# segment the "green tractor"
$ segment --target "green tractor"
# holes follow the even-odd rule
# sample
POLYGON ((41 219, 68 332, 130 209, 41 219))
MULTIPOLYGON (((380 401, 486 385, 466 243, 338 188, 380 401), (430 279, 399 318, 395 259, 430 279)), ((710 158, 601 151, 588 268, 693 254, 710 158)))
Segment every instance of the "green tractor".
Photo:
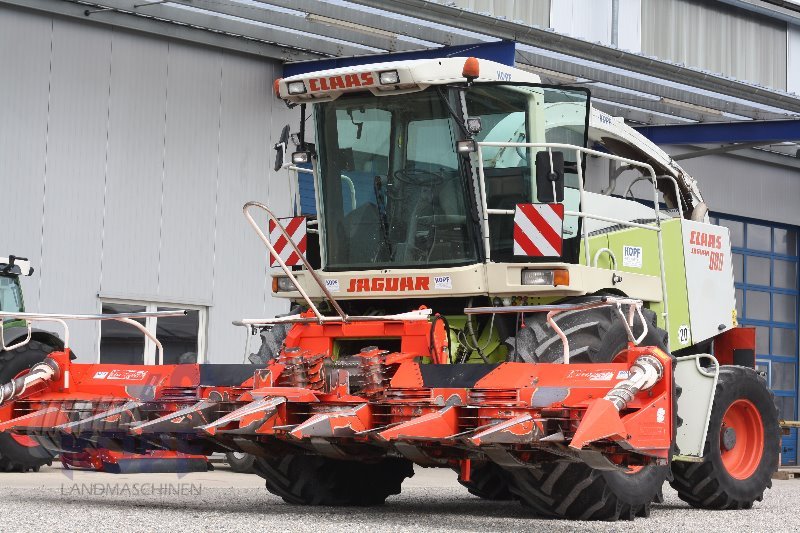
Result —
MULTIPOLYGON (((53 351, 63 349, 63 342, 57 336, 50 332, 29 327, 24 320, 7 319, 0 330, 0 382, 6 382, 26 372, 53 351)), ((41 466, 50 464, 54 456, 38 444, 33 438, 9 433, 0 433, 0 472, 13 472, 38 471, 41 466)), ((25 308, 20 276, 30 276, 34 272, 27 258, 11 255, 7 257, 0 257, 0 311, 13 312, 24 312, 25 308)), ((3 406, 0 410, 0 415, 4 416, 2 412, 11 408, 3 406)))

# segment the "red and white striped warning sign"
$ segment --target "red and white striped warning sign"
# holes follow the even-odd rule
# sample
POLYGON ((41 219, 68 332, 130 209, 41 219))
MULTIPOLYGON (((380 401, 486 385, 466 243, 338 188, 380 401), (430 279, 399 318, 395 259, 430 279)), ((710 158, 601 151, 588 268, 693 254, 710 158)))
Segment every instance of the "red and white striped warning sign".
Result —
POLYGON ((557 257, 562 255, 562 237, 564 213, 564 204, 554 203, 552 204, 517 204, 514 216, 514 255, 546 257, 557 257))
MULTIPOLYGON (((301 264, 300 258, 273 220, 269 220, 269 238, 271 243, 282 260, 289 266, 293 266, 301 264)), ((302 253, 305 256, 307 244, 306 223, 306 218, 301 216, 280 220, 285 227, 286 231, 302 253)), ((271 256, 271 266, 279 266, 279 263, 271 256)))

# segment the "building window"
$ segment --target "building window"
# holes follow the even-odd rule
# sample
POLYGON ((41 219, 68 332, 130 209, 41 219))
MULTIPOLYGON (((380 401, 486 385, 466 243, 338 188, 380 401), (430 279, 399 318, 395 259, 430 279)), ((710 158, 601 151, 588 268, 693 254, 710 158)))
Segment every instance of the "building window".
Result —
MULTIPOLYGON (((163 347, 163 364, 171 364, 203 362, 205 353, 207 310, 203 307, 173 304, 167 305, 149 302, 114 300, 103 300, 102 305, 102 313, 123 313, 169 311, 177 309, 184 309, 188 311, 187 316, 165 317, 149 317, 136 320, 147 328, 150 333, 155 335, 163 347)), ((121 364, 158 364, 158 352, 156 344, 131 325, 115 321, 101 321, 99 359, 100 363, 121 364)))
MULTIPOLYGON (((798 333, 800 329, 800 279, 797 274, 800 263, 800 232, 798 228, 720 215, 711 217, 712 222, 728 227, 731 233, 732 257, 739 323, 756 328, 756 346, 757 368, 766 374, 768 383, 774 394, 780 417, 787 420, 798 420, 798 372, 800 365, 798 346, 798 333)), ((783 465, 797 465, 798 431, 793 429, 783 438, 782 455, 783 465)))

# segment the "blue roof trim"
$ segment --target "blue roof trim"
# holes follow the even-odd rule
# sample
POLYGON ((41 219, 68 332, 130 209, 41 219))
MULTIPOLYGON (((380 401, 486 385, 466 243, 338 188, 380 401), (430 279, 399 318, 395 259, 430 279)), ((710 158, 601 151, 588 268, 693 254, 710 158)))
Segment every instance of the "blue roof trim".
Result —
POLYGON ((433 59, 447 57, 470 56, 493 61, 510 66, 514 66, 515 60, 516 44, 512 41, 501 40, 493 42, 428 49, 416 51, 334 58, 283 64, 283 78, 315 71, 382 62, 423 59, 433 59))
POLYGON ((703 123, 639 127, 635 129, 656 144, 705 144, 718 143, 722 144, 735 143, 796 141, 800 140, 800 120, 781 120, 747 121, 724 123, 703 123))

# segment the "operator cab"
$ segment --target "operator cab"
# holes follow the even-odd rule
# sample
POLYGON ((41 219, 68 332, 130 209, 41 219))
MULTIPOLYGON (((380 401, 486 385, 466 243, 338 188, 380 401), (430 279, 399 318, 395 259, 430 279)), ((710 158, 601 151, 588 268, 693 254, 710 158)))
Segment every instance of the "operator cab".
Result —
MULTIPOLYGON (((536 261, 529 257, 513 255, 513 215, 491 216, 487 251, 479 217, 484 209, 514 211, 516 204, 553 201, 553 183, 537 186, 537 154, 545 149, 526 147, 482 147, 480 168, 477 154, 459 153, 459 141, 534 143, 560 143, 585 148, 589 117, 589 94, 585 89, 543 86, 535 75, 497 65, 497 79, 510 79, 512 74, 498 69, 513 70, 519 81, 501 82, 491 78, 477 78, 478 83, 466 83, 461 75, 464 58, 392 63, 395 83, 386 88, 381 65, 366 66, 369 76, 358 72, 309 77, 299 82, 292 78, 276 86, 281 95, 298 102, 315 101, 317 189, 323 270, 348 271, 371 269, 453 267, 483 262, 489 255, 494 262, 536 261), (440 67, 437 83, 424 83, 425 71, 435 62, 440 67)), ((563 151, 566 178, 557 194, 568 212, 580 211, 576 151, 563 151)), ((576 262, 579 254, 579 218, 569 214, 563 224, 564 250, 560 261, 576 262)))
POLYGON ((26 258, 20 258, 12 255, 9 257, 0 257, 0 311, 9 312, 24 312, 24 303, 22 290, 20 284, 19 275, 30 276, 34 270, 26 258))

